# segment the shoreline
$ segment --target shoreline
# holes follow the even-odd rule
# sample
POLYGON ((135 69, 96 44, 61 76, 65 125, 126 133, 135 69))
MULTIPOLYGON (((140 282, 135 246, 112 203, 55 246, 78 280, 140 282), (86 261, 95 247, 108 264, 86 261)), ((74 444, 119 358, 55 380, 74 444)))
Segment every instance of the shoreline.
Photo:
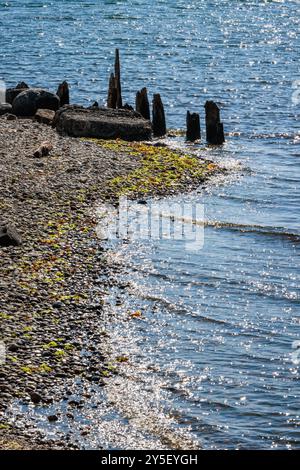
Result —
MULTIPOLYGON (((1 247, 0 317, 2 337, 6 347, 6 361, 0 370, 0 447, 5 449, 16 448, 56 448, 56 442, 45 442, 33 428, 28 439, 28 430, 8 421, 6 415, 8 408, 14 408, 14 399, 27 405, 41 404, 46 407, 67 397, 75 377, 91 385, 103 386, 113 372, 101 349, 103 301, 100 284, 97 296, 91 286, 97 285, 99 273, 109 276, 100 242, 96 237, 97 219, 92 215, 96 202, 116 203, 118 196, 125 194, 133 198, 171 195, 194 189, 221 169, 216 164, 169 149, 163 144, 130 143, 119 141, 99 141, 60 136, 49 126, 27 119, 8 120, 0 117, 0 184, 2 195, 0 203, 0 222, 9 222, 16 228, 23 241, 20 247, 1 247), (48 157, 33 158, 34 149, 44 141, 51 142, 53 149, 48 157)), ((72 444, 61 441, 57 448, 75 448, 72 444)), ((54 423, 59 417, 49 413, 48 420, 54 423)), ((79 408, 80 403, 68 404, 79 408)))

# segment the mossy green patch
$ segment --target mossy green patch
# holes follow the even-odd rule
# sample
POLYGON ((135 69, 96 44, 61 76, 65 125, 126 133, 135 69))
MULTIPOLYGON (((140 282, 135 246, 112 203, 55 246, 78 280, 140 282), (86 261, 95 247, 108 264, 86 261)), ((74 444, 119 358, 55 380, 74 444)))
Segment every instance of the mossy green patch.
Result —
POLYGON ((139 159, 138 166, 128 174, 124 176, 119 176, 111 180, 109 186, 113 194, 118 197, 123 195, 134 197, 156 195, 161 195, 191 188, 208 178, 213 173, 220 170, 216 164, 178 150, 174 150, 168 147, 151 145, 143 143, 132 143, 119 140, 113 141, 106 141, 94 139, 92 141, 104 148, 117 152, 122 152, 139 159))
POLYGON ((53 370, 52 369, 48 364, 44 363, 42 363, 39 367, 39 371, 42 373, 49 373, 53 370))

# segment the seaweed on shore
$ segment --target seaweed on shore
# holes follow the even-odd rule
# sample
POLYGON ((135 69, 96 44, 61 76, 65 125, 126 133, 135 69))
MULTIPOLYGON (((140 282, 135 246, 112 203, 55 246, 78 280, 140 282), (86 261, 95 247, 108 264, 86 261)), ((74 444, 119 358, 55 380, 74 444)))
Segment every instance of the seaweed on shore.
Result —
POLYGON ((145 143, 135 142, 126 142, 121 140, 111 141, 93 139, 93 142, 102 147, 117 152, 122 152, 139 159, 137 167, 127 174, 115 177, 108 183, 112 193, 117 197, 125 195, 130 197, 153 196, 160 196, 193 189, 213 174, 220 171, 220 167, 214 163, 180 151, 172 149, 166 146, 158 146, 145 143))

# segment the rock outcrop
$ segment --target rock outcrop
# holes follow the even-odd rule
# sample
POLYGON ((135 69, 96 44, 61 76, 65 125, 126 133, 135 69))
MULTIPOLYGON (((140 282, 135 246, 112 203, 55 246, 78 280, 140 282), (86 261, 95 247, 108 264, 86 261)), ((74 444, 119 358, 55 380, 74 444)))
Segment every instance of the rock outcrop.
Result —
POLYGON ((140 114, 133 111, 122 109, 116 110, 102 107, 96 108, 84 108, 77 106, 66 106, 59 109, 56 114, 53 125, 57 130, 60 133, 75 137, 87 137, 103 139, 116 139, 118 138, 129 141, 138 141, 151 139, 151 126, 150 122, 144 119, 140 114))

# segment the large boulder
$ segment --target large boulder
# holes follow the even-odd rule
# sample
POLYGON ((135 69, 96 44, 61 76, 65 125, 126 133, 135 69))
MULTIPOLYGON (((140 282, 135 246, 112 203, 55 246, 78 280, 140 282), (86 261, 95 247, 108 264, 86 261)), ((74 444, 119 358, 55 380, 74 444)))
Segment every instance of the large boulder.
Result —
POLYGON ((13 246, 17 246, 21 245, 22 241, 20 237, 17 232, 13 226, 8 224, 5 224, 0 226, 0 246, 3 247, 13 246))
POLYGON ((11 104, 6 103, 4 104, 0 104, 0 116, 4 115, 5 114, 10 113, 12 112, 12 108, 11 104))
POLYGON ((19 116, 34 116, 38 109, 47 109, 55 111, 59 109, 60 103, 59 97, 55 94, 43 89, 36 88, 32 88, 21 92, 14 100, 12 105, 13 113, 19 116))
POLYGON ((10 104, 12 104, 14 100, 19 94, 28 89, 29 89, 29 87, 25 82, 21 82, 17 84, 15 88, 10 88, 6 89, 6 102, 10 104))
POLYGON ((130 110, 118 109, 112 109, 101 107, 84 108, 77 106, 63 106, 56 114, 53 124, 59 133, 65 134, 75 137, 88 137, 102 139, 114 139, 118 138, 129 141, 138 141, 151 139, 151 123, 143 118, 139 113, 130 110))

